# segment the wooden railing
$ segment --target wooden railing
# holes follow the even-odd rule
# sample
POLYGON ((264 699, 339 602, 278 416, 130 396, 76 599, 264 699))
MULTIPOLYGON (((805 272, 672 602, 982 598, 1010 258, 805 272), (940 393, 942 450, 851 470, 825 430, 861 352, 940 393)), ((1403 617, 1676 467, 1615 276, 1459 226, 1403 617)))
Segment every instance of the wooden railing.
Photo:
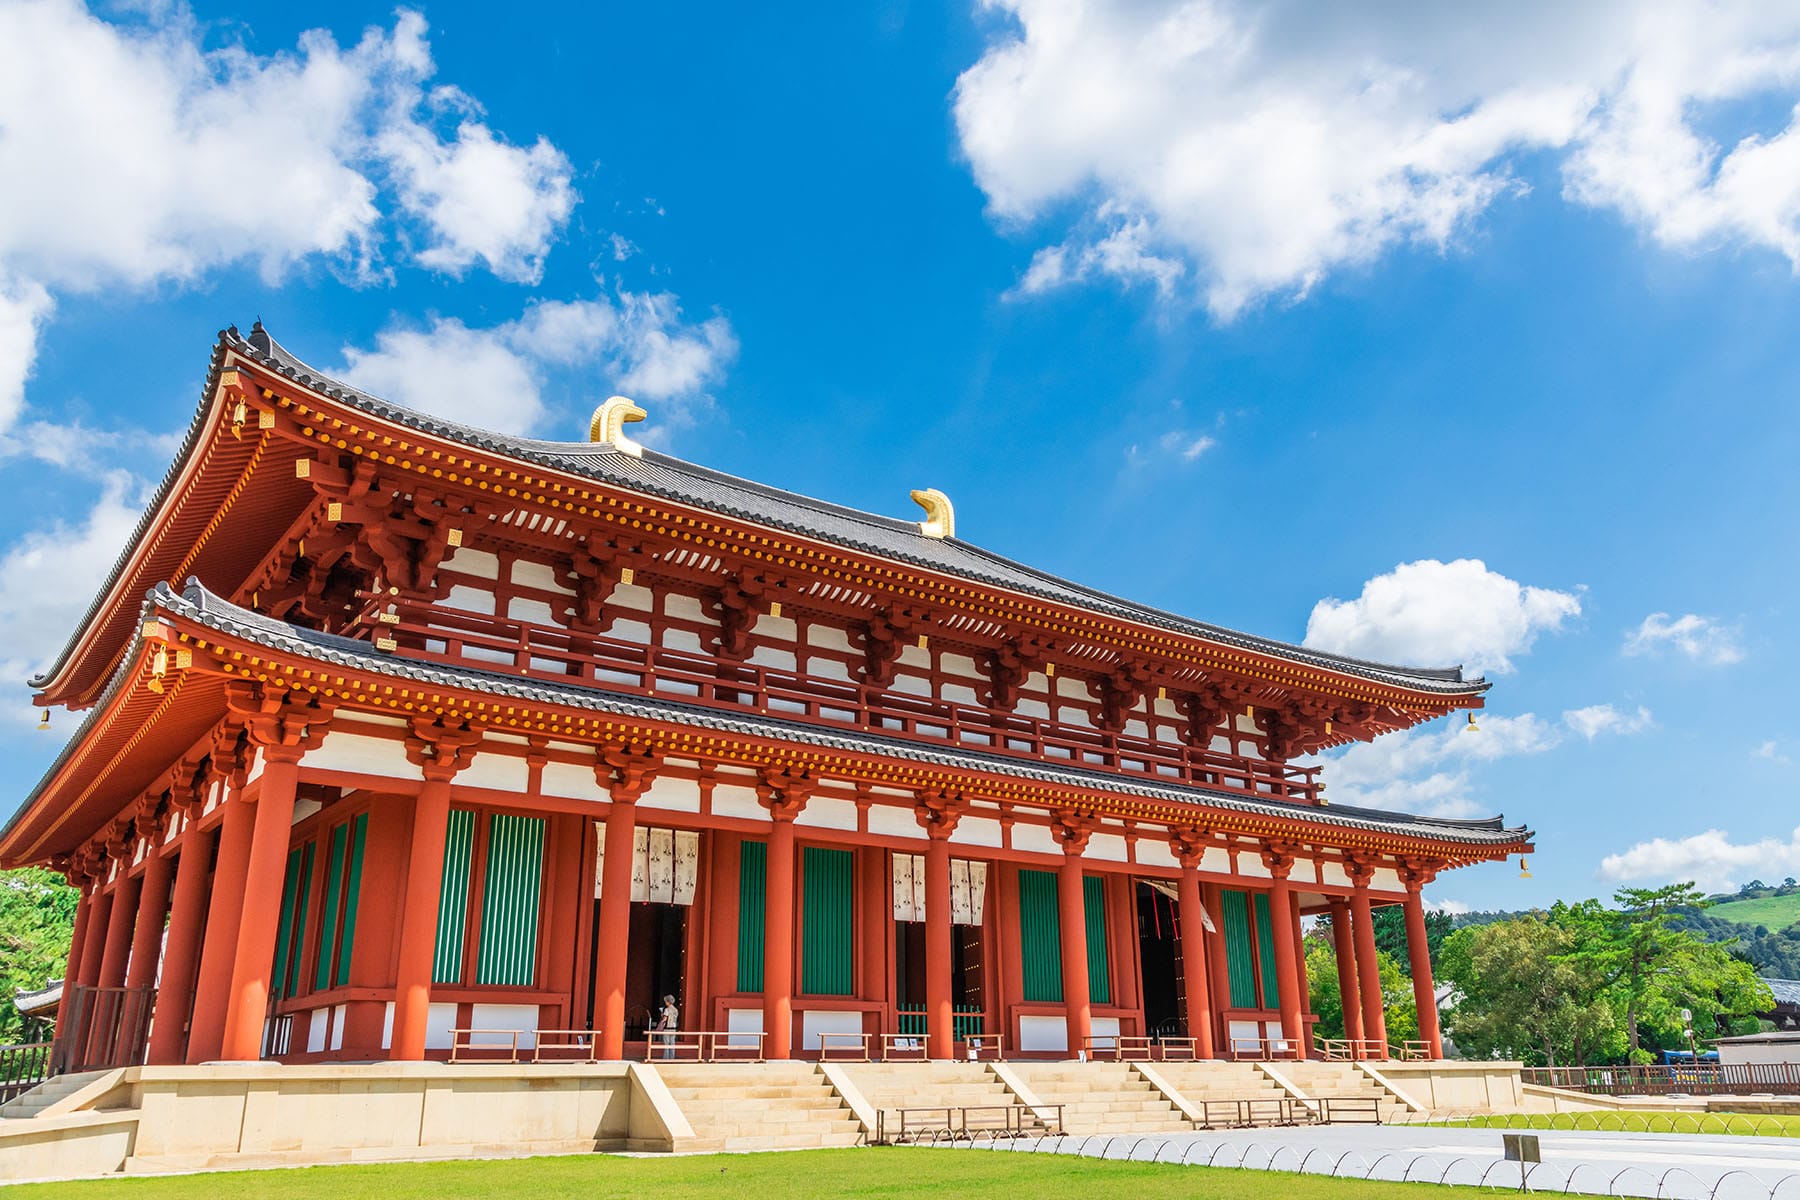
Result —
POLYGON ((1315 1045, 1320 1057, 1327 1061, 1363 1061, 1387 1059, 1390 1055, 1389 1044, 1377 1039, 1320 1038, 1316 1039, 1315 1045))
POLYGON ((939 744, 952 744, 1040 762, 1063 762, 1261 797, 1317 803, 1319 769, 1257 759, 947 701, 904 695, 876 687, 676 650, 572 632, 564 628, 434 606, 406 606, 397 624, 382 627, 403 640, 408 654, 558 683, 586 684, 611 691, 670 698, 733 711, 762 713, 808 723, 833 725, 939 744))
POLYGON ((679 1031, 658 1031, 656 1050, 658 1060, 697 1062, 763 1062, 764 1033, 760 1031, 683 1030, 679 1031))
POLYGON ((30 1089, 48 1078, 52 1043, 38 1042, 23 1044, 0 1046, 0 1103, 4 1103, 30 1089))
POLYGON ((1425 1061, 1431 1059, 1431 1043, 1423 1040, 1406 1040, 1389 1047, 1389 1056, 1398 1061, 1425 1061))
POLYGON ((1317 1105, 1317 1119, 1322 1123, 1344 1123, 1381 1124, 1380 1099, 1372 1097, 1320 1097, 1313 1102, 1317 1105))
POLYGON ((1585 1067, 1526 1067, 1521 1070, 1522 1083, 1611 1096, 1685 1094, 1694 1095, 1742 1095, 1752 1093, 1800 1095, 1800 1065, 1785 1063, 1720 1065, 1703 1063, 1682 1065, 1603 1066, 1585 1067))
POLYGON ((597 1030, 529 1030, 486 1028, 459 1028, 451 1030, 450 1062, 502 1062, 509 1063, 553 1061, 558 1062, 597 1062, 598 1043, 597 1030))
POLYGON ((1303 1060, 1306 1056, 1304 1044, 1297 1039, 1275 1038, 1252 1038, 1234 1037, 1229 1040, 1228 1055, 1233 1061, 1260 1061, 1303 1060))
POLYGON ((98 987, 67 985, 59 1006, 58 1034, 53 1046, 49 1071, 51 1075, 143 1064, 156 992, 154 987, 98 987))
POLYGON ((1113 1035, 1084 1036, 1083 1047, 1089 1058, 1100 1061, 1194 1061, 1197 1057, 1197 1040, 1190 1037, 1160 1037, 1113 1035))
POLYGON ((1318 1114, 1305 1103, 1289 1097, 1280 1098, 1209 1100, 1194 1101, 1200 1112, 1200 1127, 1208 1129, 1223 1128, 1245 1128, 1259 1126, 1287 1126, 1314 1123, 1318 1114))
POLYGON ((973 1033, 961 1039, 965 1050, 965 1056, 968 1061, 997 1061, 1004 1056, 1004 1037, 998 1033, 973 1033))
POLYGON ((881 1061, 926 1061, 929 1057, 925 1035, 920 1034, 881 1034, 881 1061))
POLYGON ((819 1041, 819 1061, 845 1061, 870 1062, 870 1034, 829 1033, 817 1034, 819 1041))
POLYGON ((878 1110, 874 1141, 877 1145, 1011 1139, 1032 1136, 1060 1135, 1063 1131, 1063 1104, 1041 1104, 1032 1106, 1006 1105, 887 1109, 878 1110))

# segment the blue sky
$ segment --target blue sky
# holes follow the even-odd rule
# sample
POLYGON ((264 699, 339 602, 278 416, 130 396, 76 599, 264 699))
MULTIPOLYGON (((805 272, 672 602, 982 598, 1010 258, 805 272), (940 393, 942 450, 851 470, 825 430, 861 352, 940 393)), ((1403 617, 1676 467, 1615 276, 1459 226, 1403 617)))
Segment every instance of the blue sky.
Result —
MULTIPOLYGON (((395 398, 483 424, 579 439, 595 402, 623 390, 650 409, 645 439, 692 460, 870 510, 910 516, 909 488, 939 486, 956 501, 959 534, 1002 553, 1139 600, 1262 634, 1398 659, 1482 664, 1496 682, 1479 734, 1428 726, 1333 761, 1333 797, 1528 823, 1540 833, 1529 881, 1512 864, 1459 871, 1433 889, 1441 903, 1510 908, 1683 876, 1714 885, 1800 873, 1789 601, 1795 582, 1800 203, 1800 12, 1764 5, 1631 19, 1629 7, 1471 9, 1439 28, 1394 5, 1340 29, 1286 6, 1057 4, 826 6, 798 21, 746 10, 579 6, 554 14, 441 3, 404 11, 243 4, 85 9, 65 0, 0 0, 0 460, 13 500, 0 519, 0 666, 21 679, 63 643, 190 418, 215 330, 261 317, 294 352, 395 398)), ((74 723, 39 734, 24 686, 0 728, 0 786, 23 798, 74 723)))

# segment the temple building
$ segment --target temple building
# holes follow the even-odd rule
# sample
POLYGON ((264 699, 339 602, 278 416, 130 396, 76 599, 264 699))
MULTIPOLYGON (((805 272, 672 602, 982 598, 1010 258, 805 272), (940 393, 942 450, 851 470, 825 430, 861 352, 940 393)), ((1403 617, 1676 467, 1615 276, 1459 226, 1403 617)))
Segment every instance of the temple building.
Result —
POLYGON ((1197 1058, 1313 1054, 1301 918, 1330 913, 1352 1054, 1388 1055, 1370 911, 1405 906, 1422 1057, 1441 1055, 1420 890, 1444 870, 1528 853, 1529 830, 1330 804, 1310 754, 1482 707, 1484 680, 1346 658, 1204 624, 1067 582, 958 540, 949 499, 921 489, 921 521, 868 514, 718 473, 638 445, 624 430, 645 413, 620 397, 597 409, 588 442, 543 442, 470 429, 382 401, 316 373, 257 328, 218 338, 196 418, 141 524, 73 638, 34 685, 40 707, 82 713, 70 743, 0 837, 0 866, 51 865, 82 890, 59 1025, 75 1066, 278 1058, 290 1062, 441 1058, 468 1029, 572 1039, 607 1060, 643 1053, 672 996, 684 1039, 706 1032, 774 1059, 816 1057, 825 1045, 915 1046, 932 1056, 1072 1057, 1134 1039, 1186 1040, 1197 1058))

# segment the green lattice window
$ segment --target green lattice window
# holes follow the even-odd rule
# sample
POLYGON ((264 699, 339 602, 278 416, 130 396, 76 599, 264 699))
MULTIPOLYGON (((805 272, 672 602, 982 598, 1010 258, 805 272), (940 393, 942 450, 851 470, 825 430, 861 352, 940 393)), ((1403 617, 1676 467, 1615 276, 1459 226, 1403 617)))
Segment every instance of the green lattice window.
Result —
POLYGON ((353 947, 368 815, 364 813, 331 829, 327 837, 327 863, 319 950, 314 973, 314 990, 348 985, 353 947))
POLYGON ((483 890, 481 935, 476 982, 483 985, 531 986, 535 981, 546 822, 541 818, 496 814, 489 818, 489 832, 483 890))
POLYGON ((739 911, 737 989, 739 993, 760 993, 763 989, 766 905, 766 843, 746 839, 740 842, 739 911))
POLYGON ((272 973, 272 992, 276 998, 292 997, 299 991, 301 967, 299 949, 305 931, 310 895, 314 850, 313 842, 289 852, 285 867, 274 966, 272 973))
POLYGON ((1020 945, 1024 999, 1029 1002, 1061 1002, 1063 998, 1059 913, 1057 899, 1057 875, 1052 872, 1027 869, 1019 869, 1020 945))
POLYGON ((854 857, 852 851, 805 846, 803 853, 802 967, 801 990, 803 994, 848 996, 853 992, 854 944, 854 857))

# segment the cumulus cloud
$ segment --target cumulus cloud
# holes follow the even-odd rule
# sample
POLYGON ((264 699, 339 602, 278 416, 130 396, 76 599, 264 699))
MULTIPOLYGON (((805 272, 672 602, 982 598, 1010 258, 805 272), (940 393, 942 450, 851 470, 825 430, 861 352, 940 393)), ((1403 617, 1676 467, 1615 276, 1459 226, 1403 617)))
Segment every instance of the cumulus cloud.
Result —
POLYGON ((369 392, 419 410, 483 428, 522 434, 539 432, 547 415, 542 385, 548 374, 563 370, 589 382, 597 375, 608 380, 607 387, 641 400, 666 402, 670 409, 657 413, 659 429, 681 426, 735 356, 737 343, 727 319, 716 316, 697 323, 685 322, 674 296, 621 292, 617 296, 573 301, 546 301, 531 306, 519 319, 489 328, 471 328, 454 318, 438 318, 423 328, 395 326, 378 334, 374 348, 345 347, 343 377, 369 392))
POLYGON ((1466 914, 1471 911, 1470 905, 1462 901, 1451 899, 1436 900, 1430 897, 1422 897, 1423 907, 1428 911, 1448 914, 1453 916, 1466 914))
POLYGON ((1321 756, 1328 793, 1333 802, 1442 817, 1470 817, 1484 814, 1475 797, 1471 771, 1473 765, 1549 751, 1562 741, 1556 725, 1528 712, 1516 717, 1483 715, 1477 731, 1459 725, 1441 729, 1417 728, 1396 732, 1366 743, 1359 743, 1321 756))
POLYGON ((1681 839, 1657 838, 1636 843, 1623 852, 1604 857, 1598 871, 1599 878, 1622 882, 1662 882, 1691 880, 1706 891, 1726 891, 1754 877, 1783 877, 1800 873, 1800 828, 1786 840, 1768 838, 1746 843, 1733 842, 1727 833, 1715 828, 1681 839))
POLYGON ((1761 743, 1753 752, 1753 756, 1765 760, 1781 765, 1791 764, 1792 759, 1780 749, 1779 743, 1774 740, 1768 740, 1761 743))
POLYGON ((1224 318, 1268 294, 1302 294, 1334 269, 1371 260, 1399 243, 1447 247, 1496 201, 1525 190, 1514 166, 1523 155, 1548 152, 1568 202, 1617 212, 1663 245, 1685 249, 1727 245, 1767 246, 1800 267, 1800 125, 1790 113, 1773 133, 1745 123, 1715 138, 1721 119, 1770 100, 1788 111, 1800 95, 1800 9, 1742 1, 1641 6, 1618 0, 1572 5, 1536 0, 1423 9, 1416 5, 1336 6, 1241 0, 982 0, 995 19, 984 54, 957 80, 954 111, 962 148, 996 218, 1010 225, 1065 224, 1035 256, 1015 292, 1024 295, 1104 275, 1169 293, 1184 287, 1224 318))
POLYGON ((1646 707, 1638 706, 1634 712, 1624 712, 1610 704, 1598 704, 1567 711, 1563 715, 1565 725, 1589 742, 1604 734, 1632 734, 1645 731, 1654 725, 1652 714, 1646 707))
POLYGON ((1513 670, 1512 657, 1529 651, 1541 631, 1556 631, 1581 612, 1580 598, 1574 593, 1523 585, 1487 568, 1481 560, 1461 559, 1447 563, 1429 559, 1398 565, 1392 572, 1369 579, 1355 600, 1329 598, 1319 601, 1309 618, 1304 645, 1373 660, 1425 665, 1460 664, 1474 671, 1504 673, 1513 670))
POLYGON ((261 56, 238 44, 207 51, 193 14, 178 5, 149 5, 103 21, 75 0, 17 0, 0 6, 0 176, 31 185, 0 188, 0 429, 16 417, 40 328, 57 294, 191 281, 227 264, 252 263, 273 281, 302 261, 319 261, 355 281, 381 279, 390 256, 457 274, 478 260, 503 278, 535 282, 544 254, 575 202, 568 163, 548 142, 516 148, 482 122, 473 101, 449 88, 427 89, 434 72, 423 16, 402 9, 389 29, 370 28, 350 47, 317 30, 302 34, 295 49, 261 56), (447 136, 439 126, 453 114, 457 128, 447 136))
MULTIPOLYGON (((107 476, 100 497, 79 524, 57 521, 47 528, 32 532, 0 554, 0 648, 0 674, 17 682, 41 671, 67 641, 77 615, 97 592, 140 518, 142 501, 135 482, 126 472, 115 472, 107 476)), ((0 706, 6 718, 23 721, 31 714, 15 705, 0 706)))
POLYGON ((1635 656, 1673 650, 1697 662, 1709 665, 1727 665, 1741 661, 1744 655, 1735 631, 1710 618, 1691 613, 1672 618, 1666 611, 1647 615, 1637 628, 1626 633, 1622 650, 1627 656, 1635 656))

